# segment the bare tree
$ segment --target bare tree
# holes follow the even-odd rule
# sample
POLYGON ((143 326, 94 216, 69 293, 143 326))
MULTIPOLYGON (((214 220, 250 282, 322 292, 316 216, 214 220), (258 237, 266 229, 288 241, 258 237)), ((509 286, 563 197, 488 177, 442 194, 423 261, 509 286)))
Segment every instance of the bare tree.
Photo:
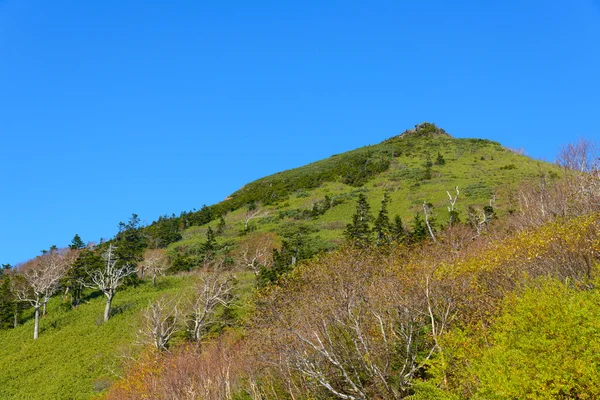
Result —
POLYGON ((60 281, 67 271, 74 259, 75 252, 67 250, 61 250, 53 249, 23 265, 19 270, 20 275, 24 278, 24 285, 19 285, 15 286, 17 298, 21 301, 28 302, 34 309, 34 339, 38 339, 39 329, 39 320, 40 308, 43 308, 43 314, 45 314, 46 304, 59 287, 60 281))
POLYGON ((600 206, 600 143, 596 143, 581 138, 577 143, 564 146, 557 157, 557 164, 563 168, 565 172, 565 180, 570 192, 576 202, 573 206, 580 210, 580 212, 588 212, 600 206))
POLYGON ((249 224, 252 219, 260 218, 268 216, 270 214, 266 211, 262 210, 258 208, 256 208, 247 211, 244 217, 244 231, 248 231, 249 227, 249 224))
POLYGON ((168 267, 166 256, 164 250, 153 249, 149 249, 145 251, 143 260, 139 266, 140 277, 143 279, 146 273, 151 274, 152 278, 153 286, 156 286, 156 281, 157 277, 164 274, 168 267))
POLYGON ((111 305, 119 285, 124 278, 136 272, 135 269, 128 264, 119 266, 118 259, 115 254, 116 247, 111 244, 102 256, 105 261, 103 268, 89 273, 90 282, 83 281, 81 282, 84 286, 100 290, 106 297, 106 304, 104 314, 104 321, 107 322, 110 316, 111 305))
POLYGON ((456 222, 458 214, 456 210, 455 211, 455 207, 460 191, 459 193, 459 187, 457 186, 455 187, 456 193, 457 194, 453 197, 448 190, 446 192, 449 198, 449 203, 448 210, 450 217, 449 221, 450 225, 452 225, 456 222))
POLYGON ((584 139, 579 139, 578 143, 563 146, 557 158, 557 164, 565 169, 577 171, 584 173, 598 172, 600 169, 600 145, 591 141, 584 139))
POLYGON ((431 237, 434 242, 437 242, 436 238, 433 231, 430 221, 430 214, 431 208, 429 204, 427 204, 424 200, 423 207, 425 218, 426 225, 428 229, 428 231, 431 237))
POLYGON ((233 281, 229 276, 223 275, 216 271, 214 272, 203 272, 199 277, 193 288, 193 291, 187 303, 186 323, 193 340, 199 341, 208 327, 216 323, 215 316, 219 306, 226 307, 230 306, 232 299, 233 281))
POLYGON ((142 312, 141 317, 141 325, 137 333, 138 341, 143 344, 151 343, 157 350, 167 350, 169 339, 180 329, 181 313, 178 299, 174 298, 163 297, 149 304, 142 312))
POLYGON ((237 254, 237 262, 241 267, 249 269, 256 275, 259 274, 261 267, 269 268, 272 263, 272 248, 273 250, 275 240, 272 234, 261 234, 263 233, 250 237, 241 244, 237 254))

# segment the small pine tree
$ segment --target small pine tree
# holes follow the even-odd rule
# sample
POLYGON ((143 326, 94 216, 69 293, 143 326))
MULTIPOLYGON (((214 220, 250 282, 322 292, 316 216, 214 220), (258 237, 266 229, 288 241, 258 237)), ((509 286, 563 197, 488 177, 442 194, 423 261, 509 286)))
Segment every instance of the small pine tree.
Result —
POLYGON ((445 160, 443 156, 442 156, 440 152, 439 151, 436 159, 435 164, 440 166, 445 164, 445 160))
POLYGON ((70 249, 75 250, 81 249, 85 247, 86 246, 84 242, 82 241, 81 237, 77 234, 75 234, 74 238, 73 238, 71 243, 69 246, 70 249))
POLYGON ((225 228, 226 224, 225 220, 224 219, 222 214, 219 219, 219 223, 218 224, 216 233, 218 234, 222 234, 225 228))
POLYGON ((412 242, 419 242, 425 240, 428 234, 427 231, 427 227, 425 222, 420 213, 417 213, 414 218, 412 227, 411 238, 412 242))
POLYGON ((352 243, 359 246, 368 246, 371 242, 371 230, 369 224, 373 218, 370 214, 370 207, 364 194, 360 192, 358 199, 356 211, 352 218, 352 223, 348 224, 344 233, 347 240, 352 243))
POLYGON ((65 289, 65 293, 69 293, 71 297, 71 303, 72 307, 77 307, 81 302, 84 285, 83 283, 89 281, 89 274, 102 268, 104 264, 102 257, 88 249, 84 249, 79 252, 77 257, 62 280, 61 283, 65 289))
POLYGON ((0 329, 5 329, 14 327, 15 323, 15 312, 19 310, 18 303, 16 297, 11 288, 10 276, 6 276, 2 281, 0 285, 0 329))
POLYGON ((258 287, 264 287, 271 283, 275 283, 283 275, 292 270, 297 258, 297 251, 287 240, 282 241, 282 245, 281 250, 273 249, 273 263, 271 268, 261 267, 257 280, 258 287))
POLYGON ((378 246, 381 245, 388 244, 390 240, 390 222, 387 209, 387 205, 390 201, 387 191, 384 195, 378 215, 374 223, 374 227, 373 229, 376 234, 376 243, 378 246))
POLYGON ((396 215, 394 219, 394 223, 391 227, 391 232, 392 240, 396 241, 398 243, 403 243, 406 239, 407 233, 403 224, 403 222, 400 216, 396 215))
POLYGON ((203 246, 204 253, 207 254, 213 253, 217 248, 217 244, 215 236, 216 236, 214 232, 210 226, 209 225, 206 235, 206 241, 203 246))

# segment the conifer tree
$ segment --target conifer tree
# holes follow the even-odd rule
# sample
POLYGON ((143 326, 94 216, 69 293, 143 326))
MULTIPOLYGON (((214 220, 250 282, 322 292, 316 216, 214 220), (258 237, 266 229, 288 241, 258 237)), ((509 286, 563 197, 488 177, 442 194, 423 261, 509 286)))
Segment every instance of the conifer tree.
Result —
POLYGON ((364 194, 360 192, 358 199, 356 211, 352 218, 352 223, 348 224, 345 231, 345 236, 348 241, 358 246, 368 246, 371 242, 371 229, 369 225, 372 219, 370 212, 370 207, 364 194))
POLYGON ((62 281, 62 285, 65 289, 65 295, 70 293, 71 299, 71 305, 76 308, 81 302, 84 285, 91 273, 102 268, 103 266, 103 258, 89 249, 83 249, 78 253, 77 257, 69 269, 62 281))
POLYGON ((129 264, 131 267, 136 268, 138 262, 142 260, 144 251, 147 246, 147 242, 142 232, 141 221, 137 214, 133 213, 131 217, 127 223, 119 222, 119 231, 116 236, 114 241, 115 247, 115 254, 114 254, 121 264, 129 264))
POLYGON ((373 229, 376 234, 376 245, 383 245, 389 243, 390 239, 390 222, 387 209, 387 205, 389 202, 389 196, 387 192, 384 195, 378 215, 374 223, 374 227, 373 229))
POLYGON ((21 308, 20 308, 15 295, 12 289, 10 276, 4 276, 0 285, 0 329, 7 329, 15 326, 18 314, 21 308))
POLYGON ((218 234, 222 234, 225 228, 226 224, 225 220, 224 219, 222 214, 219 219, 219 223, 218 224, 216 233, 218 234))
POLYGON ((392 240, 396 241, 398 243, 403 243, 406 239, 407 233, 403 224, 403 222, 400 216, 396 215, 394 219, 394 222, 390 229, 391 231, 392 240))
POLYGON ((443 165, 445 164, 445 160, 441 153, 439 152, 438 151, 437 157, 435 163, 437 165, 443 165))
POLYGON ((81 249, 85 247, 85 243, 84 243, 81 238, 77 233, 72 240, 71 244, 69 246, 70 249, 75 250, 81 249))
POLYGON ((414 218, 412 227, 411 240, 417 242, 424 240, 428 235, 427 231, 427 227, 425 222, 420 213, 417 213, 414 218))
POLYGON ((205 255, 208 255, 214 252, 217 248, 217 241, 216 243, 215 233, 210 226, 209 226, 207 230, 206 237, 206 242, 204 243, 203 248, 205 255))

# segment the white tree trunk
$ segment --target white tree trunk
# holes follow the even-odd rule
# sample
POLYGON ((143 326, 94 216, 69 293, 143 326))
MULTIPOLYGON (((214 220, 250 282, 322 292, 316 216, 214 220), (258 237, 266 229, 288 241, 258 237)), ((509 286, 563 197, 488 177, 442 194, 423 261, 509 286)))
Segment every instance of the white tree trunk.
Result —
POLYGON ((38 338, 39 330, 39 306, 37 306, 36 308, 35 306, 34 317, 34 334, 33 338, 34 340, 38 338))
POLYGON ((104 314, 104 322, 108 321, 108 320, 110 316, 111 305, 113 296, 112 294, 107 294, 107 299, 104 314))

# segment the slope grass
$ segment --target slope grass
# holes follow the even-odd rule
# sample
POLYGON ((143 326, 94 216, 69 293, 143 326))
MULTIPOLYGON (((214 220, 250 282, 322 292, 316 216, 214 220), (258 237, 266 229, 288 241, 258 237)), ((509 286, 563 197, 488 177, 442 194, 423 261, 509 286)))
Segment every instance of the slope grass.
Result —
MULTIPOLYGON (((277 232, 283 224, 300 223, 314 227, 319 237, 335 247, 342 239, 345 226, 351 219, 359 192, 365 193, 371 207, 372 216, 376 215, 385 192, 389 193, 391 201, 388 207, 390 217, 401 216, 406 226, 410 224, 416 213, 423 213, 423 202, 431 203, 433 207, 433 217, 438 225, 446 225, 449 219, 447 190, 453 197, 458 186, 460 193, 456 208, 463 222, 467 217, 467 208, 471 206, 480 208, 492 204, 499 214, 508 212, 512 206, 509 193, 525 180, 539 180, 542 175, 551 180, 559 176, 559 170, 555 165, 532 159, 505 148, 496 142, 478 139, 454 139, 447 135, 425 135, 403 134, 378 144, 335 156, 306 166, 276 174, 248 184, 219 206, 228 210, 227 204, 235 200, 237 208, 225 214, 226 228, 218 240, 220 244, 235 245, 242 235, 247 207, 240 203, 241 198, 254 200, 262 198, 257 194, 271 192, 273 187, 284 188, 277 192, 277 201, 257 202, 257 206, 262 208, 266 216, 249 221, 251 229, 261 232, 277 232), (317 184, 307 178, 330 168, 344 164, 344 157, 354 158, 354 152, 387 157, 388 169, 372 174, 359 185, 349 184, 343 175, 331 174, 317 184), (326 196, 337 203, 324 213, 315 216, 310 213, 316 203, 324 200, 326 196), (435 163, 439 156, 443 157, 443 162, 435 163)), ((170 245, 173 251, 196 251, 204 240, 208 225, 216 230, 217 220, 201 227, 193 226, 183 233, 184 240, 170 245)))
POLYGON ((39 338, 33 341, 33 319, 29 317, 25 323, 14 329, 0 331, 0 340, 3 344, 0 348, 0 398, 23 399, 88 399, 109 387, 120 375, 122 357, 134 355, 140 349, 134 346, 135 338, 135 325, 137 313, 153 299, 163 294, 178 292, 186 286, 186 280, 178 277, 165 277, 160 280, 156 288, 145 282, 137 287, 119 291, 115 297, 112 318, 106 323, 101 322, 105 303, 104 296, 89 292, 86 301, 75 309, 69 310, 58 296, 48 303, 48 313, 41 321, 39 338))

